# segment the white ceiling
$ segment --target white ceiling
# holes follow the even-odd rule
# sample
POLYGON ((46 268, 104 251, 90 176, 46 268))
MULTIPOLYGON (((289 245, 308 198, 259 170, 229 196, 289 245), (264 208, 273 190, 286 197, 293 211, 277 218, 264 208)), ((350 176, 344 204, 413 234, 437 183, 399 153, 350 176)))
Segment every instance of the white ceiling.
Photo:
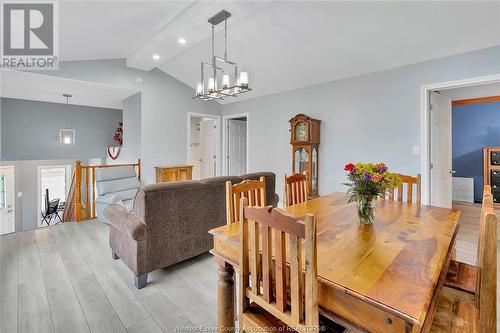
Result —
POLYGON ((487 97, 496 96, 500 96, 500 82, 495 82, 497 83, 492 83, 458 88, 442 90, 438 91, 442 94, 449 97, 452 101, 468 99, 487 97))
POLYGON ((16 71, 0 70, 0 97, 43 101, 57 103, 66 103, 66 98, 61 94, 70 94, 74 97, 69 98, 69 104, 119 109, 123 109, 123 100, 138 92, 134 90, 91 82, 69 79, 53 76, 21 71, 16 71))
MULTIPOLYGON (((389 1, 385 2, 375 1, 211 1, 70 1, 61 3, 60 10, 61 60, 126 58, 129 66, 146 70, 156 66, 193 88, 199 79, 200 60, 209 61, 210 51, 208 18, 223 8, 234 14, 229 21, 229 58, 250 71, 250 84, 254 91, 226 101, 234 101, 312 85, 483 48, 500 45, 500 2, 458 1, 389 1), (187 44, 181 45, 176 42, 179 37, 187 38, 187 44), (162 57, 158 63, 152 60, 153 52, 162 57)), ((219 31, 217 53, 221 55, 222 35, 219 31)))

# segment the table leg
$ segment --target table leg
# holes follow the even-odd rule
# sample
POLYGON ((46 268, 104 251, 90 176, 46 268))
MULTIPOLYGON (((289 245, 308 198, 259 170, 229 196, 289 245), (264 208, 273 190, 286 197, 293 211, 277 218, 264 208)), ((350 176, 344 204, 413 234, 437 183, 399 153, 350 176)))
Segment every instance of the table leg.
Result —
POLYGON ((226 262, 219 262, 218 279, 218 325, 222 333, 223 332, 234 332, 235 318, 235 306, 234 301, 235 297, 234 284, 234 270, 233 266, 226 262))

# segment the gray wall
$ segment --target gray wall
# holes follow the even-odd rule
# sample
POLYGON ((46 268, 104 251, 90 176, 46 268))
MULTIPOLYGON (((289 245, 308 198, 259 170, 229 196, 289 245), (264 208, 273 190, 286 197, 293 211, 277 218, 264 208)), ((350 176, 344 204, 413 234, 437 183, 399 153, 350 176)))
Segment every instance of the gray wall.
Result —
POLYGON ((141 93, 137 93, 123 101, 123 131, 124 139, 122 147, 118 156, 114 161, 108 155, 106 159, 106 164, 114 164, 135 163, 140 156, 141 146, 141 93))
MULTIPOLYGON (((38 166, 48 166, 71 165, 73 172, 76 159, 66 159, 64 160, 35 160, 13 161, 0 161, 0 165, 9 166, 14 166, 15 171, 15 182, 14 186, 15 196, 15 232, 32 229, 37 227, 38 218, 40 214, 38 210, 38 166), (17 196, 18 193, 22 193, 22 197, 17 196)), ((87 160, 82 160, 82 163, 87 164, 87 160)))
POLYGON ((386 162, 392 170, 416 175, 420 170, 420 155, 412 155, 412 145, 420 145, 420 97, 422 85, 485 75, 500 73, 500 46, 469 53, 443 58, 393 69, 327 83, 240 102, 224 105, 223 114, 249 113, 248 128, 250 137, 249 154, 249 171, 258 171, 269 170, 277 173, 277 193, 282 193, 283 186, 282 175, 291 171, 291 146, 289 142, 288 120, 298 113, 303 113, 321 120, 321 143, 319 153, 319 189, 321 194, 347 190, 341 183, 345 182, 344 163, 360 161, 386 162))
MULTIPOLYGON (((192 100, 193 89, 158 69, 154 69, 148 72, 126 67, 124 59, 116 60, 74 61, 60 63, 58 71, 45 71, 44 74, 108 84, 133 89, 141 90, 141 143, 140 156, 142 160, 142 179, 146 184, 155 182, 154 171, 154 166, 168 164, 187 163, 187 112, 194 112, 216 114, 221 114, 223 108, 216 102, 201 102, 192 100), (138 77, 142 78, 142 83, 136 82, 138 77)), ((127 134, 124 130, 124 145, 126 150, 127 134)))
POLYGON ((106 154, 106 147, 113 145, 113 136, 118 124, 122 119, 122 110, 34 101, 6 98, 2 98, 1 131, 3 137, 2 142, 1 160, 40 160, 69 159, 85 159, 97 157, 105 158, 106 154), (75 145, 61 145, 58 141, 59 129, 75 129, 75 145))

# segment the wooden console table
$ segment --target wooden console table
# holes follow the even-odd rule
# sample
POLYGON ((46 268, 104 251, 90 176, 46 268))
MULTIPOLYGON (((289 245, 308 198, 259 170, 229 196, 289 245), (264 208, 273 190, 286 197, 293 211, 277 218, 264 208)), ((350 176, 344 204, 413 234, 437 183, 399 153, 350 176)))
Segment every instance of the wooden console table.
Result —
MULTIPOLYGON (((381 333, 397 332, 418 333, 428 331, 434 316, 438 296, 446 275, 457 231, 460 211, 451 209, 385 200, 376 202, 376 218, 373 225, 359 225, 355 204, 346 204, 346 196, 342 193, 334 193, 299 204, 287 207, 285 212, 302 218, 308 213, 316 214, 318 223, 318 295, 321 314, 334 320, 354 331, 381 333)), ((212 252, 219 266, 218 298, 219 326, 229 333, 234 327, 234 272, 238 266, 239 240, 239 223, 233 223, 210 230, 215 239, 212 252)))
POLYGON ((192 180, 192 173, 193 165, 172 165, 170 166, 165 166, 155 167, 156 179, 157 183, 163 182, 167 182, 183 180, 192 180))

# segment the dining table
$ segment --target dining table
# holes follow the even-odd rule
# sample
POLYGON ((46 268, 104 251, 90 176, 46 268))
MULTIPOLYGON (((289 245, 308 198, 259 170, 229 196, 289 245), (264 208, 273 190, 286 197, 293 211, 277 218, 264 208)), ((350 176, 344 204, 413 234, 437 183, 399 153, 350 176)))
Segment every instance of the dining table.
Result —
MULTIPOLYGON (((355 203, 349 203, 345 193, 331 193, 283 209, 286 213, 302 219, 307 214, 314 214, 317 219, 317 233, 318 295, 320 315, 330 319, 352 331, 383 333, 397 332, 412 333, 429 331, 436 310, 437 300, 445 279, 458 230, 459 210, 390 200, 374 200, 375 218, 372 224, 363 224, 359 222, 355 203)), ((233 332, 235 325, 235 274, 238 270, 239 226, 237 222, 212 229, 214 247, 211 251, 218 265, 218 323, 220 332, 233 332)))

